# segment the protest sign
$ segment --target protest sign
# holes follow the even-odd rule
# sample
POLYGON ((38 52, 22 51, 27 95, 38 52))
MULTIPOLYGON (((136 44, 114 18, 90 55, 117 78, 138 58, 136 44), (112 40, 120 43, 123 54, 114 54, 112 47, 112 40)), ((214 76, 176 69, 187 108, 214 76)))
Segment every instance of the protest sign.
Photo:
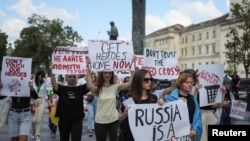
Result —
POLYGON ((178 77, 179 73, 179 69, 177 65, 177 55, 176 51, 162 51, 148 48, 144 48, 144 66, 147 70, 151 72, 152 76, 156 79, 175 79, 178 77))
POLYGON ((128 111, 129 125, 135 141, 156 141, 179 140, 190 140, 189 136, 190 130, 190 126, 188 114, 187 103, 182 100, 179 100, 171 102, 163 104, 165 105, 160 106, 157 104, 134 104, 130 105, 131 107, 128 111))
POLYGON ((30 91, 29 86, 28 84, 31 78, 31 65, 32 59, 30 58, 12 57, 8 56, 4 56, 3 58, 2 67, 2 71, 1 76, 3 87, 1 93, 1 95, 8 96, 23 97, 30 96, 30 91))
POLYGON ((53 66, 52 73, 55 74, 86 74, 86 56, 88 55, 88 51, 87 48, 82 48, 63 46, 59 46, 55 48, 52 54, 52 62, 53 66))
POLYGON ((208 65, 200 65, 198 68, 198 72, 199 78, 198 76, 199 82, 199 84, 202 84, 202 88, 199 89, 199 95, 200 107, 211 105, 217 103, 221 103, 222 101, 222 92, 220 89, 221 85, 222 87, 224 72, 224 65, 222 64, 212 64, 208 65))
MULTIPOLYGON (((129 78, 131 75, 130 71, 123 71, 119 70, 121 71, 117 70, 119 71, 115 71, 115 75, 116 75, 118 79, 118 83, 120 84, 124 82, 124 80, 123 82, 124 78, 128 76, 129 78)), ((136 68, 134 69, 141 69, 143 66, 143 55, 134 55, 135 59, 135 66, 136 68)))
POLYGON ((232 100, 230 115, 228 116, 238 119, 244 119, 247 105, 247 103, 245 102, 234 100, 232 100))
POLYGON ((134 70, 134 62, 132 62, 133 57, 134 55, 132 42, 130 41, 125 41, 107 40, 89 40, 88 45, 89 52, 89 56, 91 60, 91 70, 94 71, 121 71, 125 70, 127 71, 134 70))

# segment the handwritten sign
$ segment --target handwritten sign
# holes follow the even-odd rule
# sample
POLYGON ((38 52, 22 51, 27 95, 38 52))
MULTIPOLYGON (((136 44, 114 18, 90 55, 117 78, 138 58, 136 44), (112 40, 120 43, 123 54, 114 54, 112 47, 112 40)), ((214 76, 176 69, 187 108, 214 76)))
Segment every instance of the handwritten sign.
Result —
POLYGON ((217 103, 221 103, 222 101, 222 92, 220 88, 222 84, 223 80, 224 70, 224 65, 222 64, 211 64, 209 65, 201 65, 198 67, 199 83, 202 84, 202 88, 199 89, 200 96, 199 97, 200 103, 200 107, 201 107, 214 104, 217 103))
POLYGON ((31 64, 32 60, 31 58, 27 58, 13 57, 5 56, 3 57, 2 70, 1 76, 3 87, 1 93, 1 95, 7 96, 11 96, 20 97, 30 96, 30 90, 28 84, 29 80, 30 82, 31 74, 31 64))
POLYGON ((191 140, 188 136, 190 129, 189 119, 188 114, 187 103, 181 100, 177 100, 172 102, 166 103, 162 106, 160 106, 157 104, 135 104, 131 105, 131 108, 127 111, 129 111, 128 115, 130 128, 134 137, 135 141, 156 141, 179 140, 191 140))
POLYGON ((93 71, 101 71, 105 70, 107 71, 112 70, 110 71, 127 70, 134 70, 134 64, 132 61, 134 53, 133 50, 132 42, 128 41, 119 41, 105 40, 107 41, 101 40, 89 40, 88 44, 89 52, 89 56, 91 60, 91 67, 93 71))
POLYGON ((232 102, 230 114, 229 116, 237 119, 244 119, 247 105, 247 103, 245 102, 234 100, 232 100, 232 102))
POLYGON ((179 69, 177 65, 177 55, 176 51, 163 51, 146 48, 144 48, 144 67, 146 67, 148 71, 150 71, 152 75, 155 79, 175 79, 178 77, 179 73, 179 69))
POLYGON ((86 56, 88 55, 88 51, 87 48, 68 47, 64 46, 59 46, 55 48, 52 54, 52 60, 53 66, 52 73, 55 74, 86 74, 86 56))
MULTIPOLYGON (((128 76, 129 78, 131 75, 130 71, 115 71, 115 75, 116 75, 118 79, 118 83, 121 84, 124 82, 124 78, 128 76)), ((134 55, 135 59, 135 67, 139 69, 141 69, 143 66, 143 55, 134 55)))

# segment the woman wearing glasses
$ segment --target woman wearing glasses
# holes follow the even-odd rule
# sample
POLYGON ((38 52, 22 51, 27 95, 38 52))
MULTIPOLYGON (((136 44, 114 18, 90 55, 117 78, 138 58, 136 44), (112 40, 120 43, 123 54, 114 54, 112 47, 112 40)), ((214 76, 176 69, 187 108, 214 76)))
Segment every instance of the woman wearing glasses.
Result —
MULTIPOLYGON (((129 95, 130 95, 135 103, 136 104, 157 103, 157 96, 156 96, 152 94, 153 86, 153 79, 151 73, 145 69, 141 69, 141 70, 136 71, 132 79, 131 88, 129 95)), ((121 121, 121 125, 120 126, 121 132, 119 137, 119 141, 134 141, 131 130, 130 130, 128 118, 128 109, 130 108, 125 108, 124 106, 120 109, 119 120, 121 121)))
MULTIPOLYGON (((60 141, 69 141, 71 136, 71 141, 81 141, 82 133, 83 108, 83 95, 89 92, 87 88, 87 84, 77 85, 77 79, 76 75, 68 74, 66 77, 67 85, 63 85, 57 84, 56 79, 54 75, 51 76, 51 83, 54 91, 59 97, 57 105, 57 108, 55 116, 60 118, 59 119, 58 128, 59 129, 60 137, 60 141)), ((53 64, 49 67, 52 69, 53 64)))
POLYGON ((119 91, 123 90, 130 89, 130 81, 126 83, 121 84, 117 84, 114 79, 114 72, 110 71, 111 72, 108 71, 98 72, 97 79, 95 84, 93 84, 91 76, 91 72, 89 68, 89 64, 88 62, 87 69, 87 84, 90 91, 97 96, 97 106, 95 120, 95 125, 94 129, 95 129, 96 140, 99 141, 106 141, 107 135, 108 132, 110 141, 116 141, 117 139, 117 130, 119 125, 118 116, 118 111, 116 108, 116 95, 117 95, 119 91))

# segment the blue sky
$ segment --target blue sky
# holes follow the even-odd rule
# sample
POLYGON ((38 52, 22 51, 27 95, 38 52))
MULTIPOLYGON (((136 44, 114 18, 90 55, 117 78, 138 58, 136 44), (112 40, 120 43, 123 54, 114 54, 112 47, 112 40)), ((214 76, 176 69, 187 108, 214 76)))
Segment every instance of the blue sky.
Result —
MULTIPOLYGON (((65 25, 69 25, 81 35, 85 40, 78 46, 87 46, 88 40, 96 39, 107 40, 108 38, 107 32, 110 28, 109 22, 113 19, 119 31, 119 36, 118 40, 131 40, 132 22, 132 7, 131 0, 54 0, 0 0, 0 27, 1 31, 6 33, 9 37, 7 41, 11 42, 19 38, 19 34, 23 27, 27 27, 27 19, 33 13, 44 16, 50 19, 58 18, 63 20, 65 25)), ((229 0, 146 0, 146 35, 164 27, 179 23, 185 26, 216 18, 229 12, 229 0)))

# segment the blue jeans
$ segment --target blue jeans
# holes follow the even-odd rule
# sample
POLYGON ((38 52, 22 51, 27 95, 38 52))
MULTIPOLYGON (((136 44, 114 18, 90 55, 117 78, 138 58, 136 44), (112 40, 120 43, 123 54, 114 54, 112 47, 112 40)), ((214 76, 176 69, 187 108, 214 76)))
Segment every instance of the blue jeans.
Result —
POLYGON ((8 120, 8 128, 9 136, 12 137, 16 137, 20 135, 24 135, 29 136, 31 128, 32 122, 31 112, 30 111, 24 112, 19 112, 9 111, 8 120))
POLYGON ((51 133, 52 133, 56 134, 57 128, 57 126, 52 123, 51 118, 49 118, 49 126, 51 133))
POLYGON ((97 105, 96 96, 92 102, 88 102, 87 104, 88 114, 88 130, 94 130, 95 117, 96 111, 96 107, 97 105))

